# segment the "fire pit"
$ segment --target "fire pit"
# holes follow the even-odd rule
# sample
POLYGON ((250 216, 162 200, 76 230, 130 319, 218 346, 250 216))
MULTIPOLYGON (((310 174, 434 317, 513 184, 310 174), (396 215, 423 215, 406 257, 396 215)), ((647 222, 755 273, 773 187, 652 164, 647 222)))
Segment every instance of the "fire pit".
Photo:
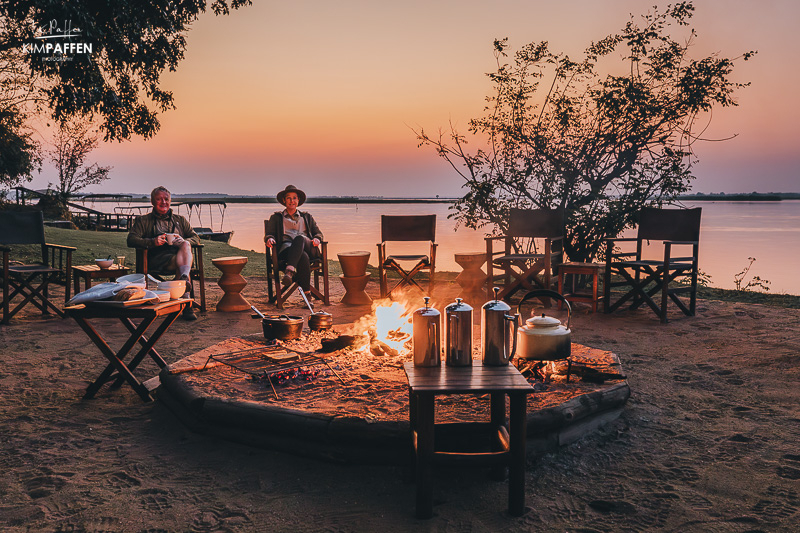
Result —
MULTIPOLYGON (((316 332, 304 331, 300 339, 271 345, 260 335, 228 339, 163 368, 158 396, 193 430, 244 443, 339 461, 401 463, 408 459, 409 436, 407 382, 401 365, 410 359, 410 326, 407 305, 375 305, 374 313, 354 323, 336 326, 331 330, 316 332)), ((594 380, 565 382, 556 366, 550 383, 535 382, 537 392, 528 399, 528 445, 534 451, 550 450, 579 437, 599 424, 619 414, 630 393, 615 354, 574 344, 572 350, 594 380)), ((451 396, 437 399, 437 412, 442 420, 465 421, 488 415, 488 399, 451 396)), ((477 347, 473 357, 480 363, 477 347)))

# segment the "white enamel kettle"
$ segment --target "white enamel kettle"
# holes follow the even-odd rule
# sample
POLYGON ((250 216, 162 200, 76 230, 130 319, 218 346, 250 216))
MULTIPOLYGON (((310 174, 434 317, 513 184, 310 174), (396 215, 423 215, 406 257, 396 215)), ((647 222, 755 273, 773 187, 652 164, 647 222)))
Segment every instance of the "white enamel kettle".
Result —
POLYGON ((563 301, 568 311, 567 325, 562 325, 561 321, 555 318, 544 315, 534 316, 526 320, 524 325, 518 328, 517 332, 518 358, 534 361, 555 361, 569 358, 571 351, 571 332, 570 328, 571 308, 568 301, 557 292, 543 289, 531 291, 525 295, 519 303, 517 311, 519 313, 523 302, 529 299, 539 297, 549 297, 563 301))

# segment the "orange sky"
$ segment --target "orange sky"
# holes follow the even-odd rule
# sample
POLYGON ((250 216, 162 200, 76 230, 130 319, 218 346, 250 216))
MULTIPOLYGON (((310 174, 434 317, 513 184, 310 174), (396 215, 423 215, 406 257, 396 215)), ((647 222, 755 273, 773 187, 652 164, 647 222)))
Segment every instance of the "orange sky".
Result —
MULTIPOLYGON (((418 148, 411 127, 434 131, 452 121, 464 131, 469 118, 479 116, 490 87, 485 73, 493 70, 492 39, 507 36, 514 49, 530 41, 549 40, 552 49, 578 56, 587 44, 623 27, 630 13, 640 13, 655 2, 626 0, 501 1, 407 1, 394 3, 370 1, 329 1, 258 2, 227 17, 203 16, 188 34, 188 52, 177 73, 166 75, 165 86, 174 92, 178 109, 162 115, 162 131, 152 140, 106 145, 92 155, 97 162, 114 167, 109 181, 92 192, 145 192, 162 183, 176 192, 223 192, 233 194, 272 194, 290 182, 316 194, 408 196, 459 195, 460 179, 432 150, 418 148)), ((692 25, 698 32, 694 57, 717 51, 731 58, 751 48, 760 51, 753 61, 736 63, 734 79, 754 83, 738 95, 740 107, 716 111, 707 137, 739 136, 729 142, 696 145, 701 162, 695 169, 697 192, 800 191, 797 178, 800 113, 797 104, 800 4, 794 0, 697 0, 692 25)), ((46 173, 35 179, 34 187, 43 187, 54 178, 46 173)))

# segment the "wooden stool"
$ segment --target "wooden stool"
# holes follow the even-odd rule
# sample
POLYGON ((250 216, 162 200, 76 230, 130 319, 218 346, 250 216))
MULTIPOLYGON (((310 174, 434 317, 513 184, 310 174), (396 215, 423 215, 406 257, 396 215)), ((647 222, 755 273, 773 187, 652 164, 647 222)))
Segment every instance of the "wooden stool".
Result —
POLYGON ((247 257, 239 256, 227 257, 212 259, 212 263, 223 273, 217 283, 222 289, 224 293, 215 310, 223 312, 232 312, 250 310, 250 304, 241 296, 241 292, 248 283, 240 273, 248 261, 247 257))
POLYGON ((364 290, 370 278, 370 274, 366 273, 366 269, 370 255, 369 251, 353 251, 337 253, 343 273, 339 276, 346 292, 340 302, 351 305, 367 305, 371 303, 372 299, 364 290))
MULTIPOLYGON (((577 302, 590 303, 592 312, 596 312, 599 299, 599 276, 604 270, 604 264, 596 263, 585 263, 569 262, 559 265, 558 270, 558 291, 567 300, 571 302, 577 302), (578 275, 586 275, 592 277, 592 284, 591 293, 578 292, 576 289, 575 277, 578 275), (571 289, 568 293, 564 291, 564 285, 565 277, 569 274, 573 275, 571 289)), ((560 309, 563 304, 559 304, 560 309)))
POLYGON ((461 266, 463 270, 456 278, 457 283, 461 286, 462 290, 460 296, 468 303, 477 309, 487 300, 486 293, 483 287, 486 281, 486 275, 481 268, 486 260, 486 252, 464 252, 454 254, 455 262, 461 266))
POLYGON ((72 267, 73 286, 75 294, 81 293, 80 286, 80 281, 83 280, 85 286, 84 290, 88 290, 91 286, 93 279, 108 279, 114 282, 117 278, 129 274, 129 268, 117 264, 113 264, 107 269, 102 269, 96 265, 80 265, 72 267))

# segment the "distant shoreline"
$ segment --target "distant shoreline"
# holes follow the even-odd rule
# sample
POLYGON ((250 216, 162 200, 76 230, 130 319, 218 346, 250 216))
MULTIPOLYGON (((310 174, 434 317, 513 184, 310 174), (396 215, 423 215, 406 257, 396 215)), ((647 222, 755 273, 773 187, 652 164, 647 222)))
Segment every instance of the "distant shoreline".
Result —
MULTIPOLYGON (((314 204, 431 204, 454 203, 460 198, 396 198, 374 197, 350 197, 346 196, 336 197, 308 197, 305 203, 314 204)), ((726 202, 769 202, 800 199, 800 193, 761 193, 739 194, 734 193, 704 194, 685 194, 678 197, 677 201, 690 201, 701 202, 705 201, 726 202)), ((274 204, 278 203, 275 197, 257 196, 216 195, 206 194, 197 195, 187 194, 174 194, 172 197, 174 201, 182 203, 196 202, 203 203, 213 203, 218 202, 234 204, 274 204)), ((94 202, 140 201, 144 203, 149 203, 149 195, 110 195, 100 198, 92 198, 94 202)))

